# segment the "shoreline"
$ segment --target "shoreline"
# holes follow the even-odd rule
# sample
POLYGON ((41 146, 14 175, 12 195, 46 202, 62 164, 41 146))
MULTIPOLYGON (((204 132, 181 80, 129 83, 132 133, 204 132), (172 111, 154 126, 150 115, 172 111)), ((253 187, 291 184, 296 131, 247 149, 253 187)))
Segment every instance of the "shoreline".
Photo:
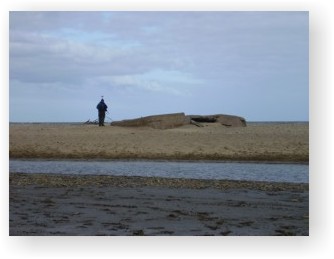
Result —
POLYGON ((197 189, 210 188, 214 188, 222 190, 233 189, 250 189, 272 191, 282 191, 286 190, 293 191, 309 191, 309 183, 272 182, 262 181, 232 180, 197 179, 153 177, 131 176, 94 175, 87 174, 83 175, 63 174, 29 173, 10 172, 9 177, 10 185, 38 185, 48 187, 62 187, 71 186, 73 187, 95 185, 97 186, 140 187, 146 186, 155 187, 182 188, 192 188, 197 189))
POLYGON ((35 159, 58 160, 114 160, 147 161, 161 161, 190 162, 194 161, 211 162, 217 162, 254 163, 267 163, 308 164, 309 162, 309 157, 301 156, 302 157, 280 156, 282 155, 274 156, 265 156, 261 155, 257 156, 245 156, 247 157, 239 156, 214 156, 206 155, 208 156, 190 154, 180 155, 143 155, 131 154, 110 156, 98 155, 94 155, 92 154, 83 156, 79 155, 75 155, 43 154, 39 153, 27 154, 23 153, 23 154, 16 153, 13 155, 10 151, 9 159, 35 159))
POLYGON ((266 164, 290 164, 305 165, 309 165, 309 161, 289 161, 271 160, 273 161, 267 160, 210 160, 206 160, 190 159, 186 160, 178 159, 148 158, 129 158, 119 159, 113 158, 115 159, 105 158, 57 158, 53 157, 49 158, 43 157, 39 158, 33 157, 10 157, 9 160, 32 161, 67 161, 90 162, 110 162, 114 161, 129 162, 176 162, 193 163, 235 163, 266 164))

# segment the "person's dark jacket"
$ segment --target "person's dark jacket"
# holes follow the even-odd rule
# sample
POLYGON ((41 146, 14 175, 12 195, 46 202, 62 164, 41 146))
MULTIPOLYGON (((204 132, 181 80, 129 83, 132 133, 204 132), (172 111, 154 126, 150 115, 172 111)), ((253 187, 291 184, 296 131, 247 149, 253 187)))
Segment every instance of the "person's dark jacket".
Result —
POLYGON ((104 100, 101 100, 98 104, 96 108, 98 109, 99 113, 104 113, 106 112, 108 107, 107 106, 104 102, 104 100))

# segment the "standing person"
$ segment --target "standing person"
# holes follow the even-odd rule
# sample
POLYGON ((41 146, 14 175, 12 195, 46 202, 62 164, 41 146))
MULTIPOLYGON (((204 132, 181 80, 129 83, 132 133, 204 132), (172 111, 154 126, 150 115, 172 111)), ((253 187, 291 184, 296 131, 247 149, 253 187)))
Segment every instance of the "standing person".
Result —
POLYGON ((98 109, 99 125, 100 126, 104 126, 105 115, 105 111, 106 112, 108 107, 107 106, 105 103, 103 97, 100 102, 98 104, 96 108, 98 109))

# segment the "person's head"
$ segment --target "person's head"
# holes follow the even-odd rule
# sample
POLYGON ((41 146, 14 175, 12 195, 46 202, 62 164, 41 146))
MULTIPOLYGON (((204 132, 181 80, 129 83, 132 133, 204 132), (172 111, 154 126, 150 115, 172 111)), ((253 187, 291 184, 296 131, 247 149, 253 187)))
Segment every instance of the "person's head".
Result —
POLYGON ((101 102, 104 103, 104 99, 102 97, 101 102))

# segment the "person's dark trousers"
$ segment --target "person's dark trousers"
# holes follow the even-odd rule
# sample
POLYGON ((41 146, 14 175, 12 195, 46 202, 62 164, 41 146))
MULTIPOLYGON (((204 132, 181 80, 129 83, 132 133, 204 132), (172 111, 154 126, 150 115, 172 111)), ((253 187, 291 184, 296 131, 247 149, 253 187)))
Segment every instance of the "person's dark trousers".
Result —
POLYGON ((99 112, 99 116, 98 114, 99 118, 99 126, 104 126, 105 114, 104 112, 99 112))

